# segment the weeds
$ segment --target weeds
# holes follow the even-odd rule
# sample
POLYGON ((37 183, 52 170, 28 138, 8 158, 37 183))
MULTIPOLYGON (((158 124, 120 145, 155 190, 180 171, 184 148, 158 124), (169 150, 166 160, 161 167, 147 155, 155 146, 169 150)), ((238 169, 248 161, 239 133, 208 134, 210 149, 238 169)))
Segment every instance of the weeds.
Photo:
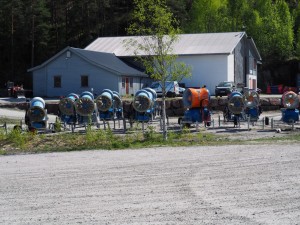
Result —
POLYGON ((6 132, 4 128, 0 128, 0 141, 7 139, 6 138, 6 132))
POLYGON ((24 148, 29 138, 30 133, 21 133, 23 132, 19 129, 12 129, 8 134, 7 138, 12 144, 18 148, 24 148))
MULTIPOLYGON (((24 132, 20 129, 13 129, 6 134, 4 129, 0 127, 0 155, 23 153, 49 152, 66 151, 89 149, 112 149, 141 148, 157 146, 180 146, 203 145, 218 145, 235 144, 248 143, 253 144, 255 140, 248 141, 236 140, 231 140, 223 136, 209 133, 204 130, 199 132, 194 132, 187 128, 175 131, 169 130, 167 141, 163 140, 161 132, 156 131, 154 126, 149 125, 143 130, 141 129, 140 124, 136 124, 130 131, 123 135, 115 134, 112 129, 92 129, 92 125, 87 125, 85 133, 66 133, 44 134, 38 134, 30 132, 24 132)), ((295 134, 288 137, 278 138, 279 143, 290 140, 297 142, 300 142, 300 134, 295 134)), ((269 140, 264 139, 264 141, 274 141, 274 138, 269 140)), ((258 143, 261 139, 256 139, 258 143)))
POLYGON ((54 124, 54 131, 57 132, 61 132, 62 128, 61 122, 57 117, 54 124))
POLYGON ((155 127, 153 126, 148 126, 145 133, 144 134, 144 138, 148 140, 154 140, 156 137, 155 127))

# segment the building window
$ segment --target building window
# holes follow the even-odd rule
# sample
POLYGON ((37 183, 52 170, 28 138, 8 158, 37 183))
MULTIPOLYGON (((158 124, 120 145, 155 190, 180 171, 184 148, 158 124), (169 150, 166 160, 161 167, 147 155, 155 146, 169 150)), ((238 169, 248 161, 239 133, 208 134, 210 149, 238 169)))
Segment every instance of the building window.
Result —
POLYGON ((54 88, 61 88, 61 76, 54 76, 54 88))
POLYGON ((89 86, 88 77, 87 75, 82 75, 81 78, 81 87, 88 87, 89 86))

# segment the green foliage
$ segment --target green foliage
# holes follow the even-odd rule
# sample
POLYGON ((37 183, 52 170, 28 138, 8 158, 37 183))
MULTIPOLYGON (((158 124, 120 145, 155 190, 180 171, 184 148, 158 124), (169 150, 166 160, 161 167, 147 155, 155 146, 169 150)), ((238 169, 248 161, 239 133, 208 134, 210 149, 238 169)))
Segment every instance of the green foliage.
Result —
POLYGON ((142 35, 140 40, 132 38, 126 43, 127 47, 134 50, 135 54, 143 64, 147 72, 156 80, 162 81, 163 94, 165 94, 165 81, 170 80, 180 80, 184 77, 191 76, 190 68, 183 64, 176 62, 177 56, 173 54, 173 46, 176 41, 178 41, 180 30, 178 27, 178 21, 173 16, 172 12, 167 8, 165 0, 158 0, 142 1, 134 0, 135 6, 132 16, 133 20, 128 29, 128 34, 135 35, 142 35))
POLYGON ((125 43, 129 49, 133 49, 136 56, 142 63, 145 68, 147 73, 151 75, 152 78, 161 82, 162 88, 162 102, 163 133, 165 141, 167 138, 165 105, 166 89, 166 81, 171 80, 182 80, 182 78, 191 76, 191 68, 182 63, 176 61, 177 57, 173 52, 174 43, 178 41, 180 30, 178 26, 178 21, 174 18, 172 13, 168 7, 167 8, 166 0, 134 0, 134 4, 135 6, 132 15, 132 22, 127 30, 129 35, 140 35, 140 38, 131 38, 125 43))
POLYGON ((297 33, 300 22, 299 6, 292 4, 288 5, 286 1, 280 0, 272 1, 274 0, 229 0, 225 1, 217 0, 194 0, 191 12, 190 23, 184 28, 188 32, 218 32, 245 31, 253 38, 260 52, 265 63, 270 63, 276 61, 290 59, 294 53, 295 45, 297 53, 299 51, 297 46, 299 46, 298 41, 294 44, 294 37, 297 33), (295 20, 297 23, 296 30, 293 30, 295 20))
POLYGON ((164 140, 159 132, 155 131, 154 126, 148 126, 143 134, 138 126, 129 133, 122 135, 118 134, 114 134, 112 130, 108 129, 105 130, 101 129, 96 130, 92 129, 87 129, 86 134, 72 133, 46 134, 39 134, 37 135, 31 132, 23 133, 18 130, 13 130, 6 135, 5 133, 0 131, 0 138, 2 138, 0 148, 0 155, 24 153, 25 152, 31 153, 44 152, 68 151, 90 149, 128 149, 153 147, 162 146, 180 146, 203 145, 223 145, 261 142, 262 141, 267 143, 277 141, 278 143, 291 141, 298 142, 300 141, 300 135, 296 132, 284 137, 275 139, 273 138, 261 140, 259 139, 250 139, 249 141, 241 140, 231 140, 225 136, 210 133, 203 129, 198 132, 192 129, 186 127, 181 130, 175 130, 169 131, 167 140, 164 140))
POLYGON ((156 134, 155 129, 155 127, 153 126, 148 126, 145 133, 144 134, 144 138, 147 140, 154 140, 156 137, 155 132, 156 134))
POLYGON ((27 143, 33 138, 35 134, 30 132, 24 132, 24 133, 19 129, 13 129, 8 133, 7 138, 7 140, 11 142, 12 144, 18 148, 23 149, 24 149, 27 143))
POLYGON ((61 132, 62 131, 62 127, 60 119, 56 118, 55 122, 53 126, 54 126, 54 131, 57 132, 61 132))
MULTIPOLYGON (((260 8, 256 8, 261 15, 261 22, 258 27, 254 27, 256 30, 253 36, 262 55, 266 60, 268 62, 283 60, 287 59, 291 57, 293 53, 293 44, 294 40, 293 29, 293 20, 289 11, 288 5, 283 1, 279 0, 273 3, 272 0, 266 0, 263 7, 264 11, 260 8)), ((252 31, 249 31, 250 36, 252 31)))
POLYGON ((5 140, 6 136, 6 132, 4 128, 0 128, 0 141, 5 140))
POLYGON ((213 32, 228 31, 230 24, 228 18, 223 16, 227 10, 227 6, 226 1, 220 0, 194 0, 191 10, 191 20, 189 24, 185 27, 185 31, 189 33, 208 33, 213 32))

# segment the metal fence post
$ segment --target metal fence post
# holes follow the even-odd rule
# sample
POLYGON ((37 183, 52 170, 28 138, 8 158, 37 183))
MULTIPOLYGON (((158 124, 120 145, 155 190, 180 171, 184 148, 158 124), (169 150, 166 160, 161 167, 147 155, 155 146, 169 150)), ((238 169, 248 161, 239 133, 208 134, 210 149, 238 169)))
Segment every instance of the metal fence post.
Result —
POLYGON ((125 134, 126 132, 126 120, 127 119, 123 118, 123 130, 125 134))
POLYGON ((272 117, 271 122, 271 128, 274 129, 274 119, 272 117))
POLYGON ((248 132, 250 129, 250 116, 248 116, 247 123, 248 132))

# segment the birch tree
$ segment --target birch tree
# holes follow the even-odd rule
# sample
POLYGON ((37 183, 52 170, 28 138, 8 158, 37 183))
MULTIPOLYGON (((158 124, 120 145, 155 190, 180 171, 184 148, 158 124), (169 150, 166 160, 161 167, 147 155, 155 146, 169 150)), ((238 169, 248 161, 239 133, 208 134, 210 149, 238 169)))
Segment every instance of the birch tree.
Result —
POLYGON ((180 81, 182 78, 191 76, 191 68, 182 63, 177 61, 177 56, 173 52, 174 45, 179 39, 180 30, 178 27, 178 23, 170 10, 167 6, 165 0, 134 0, 134 4, 135 6, 132 15, 132 22, 127 30, 129 35, 138 35, 138 38, 131 38, 125 43, 129 48, 133 48, 135 55, 142 63, 146 71, 153 79, 161 82, 162 88, 162 113, 163 135, 164 140, 167 140, 166 111, 165 103, 166 95, 166 81, 172 80, 172 81, 176 80, 180 81))

